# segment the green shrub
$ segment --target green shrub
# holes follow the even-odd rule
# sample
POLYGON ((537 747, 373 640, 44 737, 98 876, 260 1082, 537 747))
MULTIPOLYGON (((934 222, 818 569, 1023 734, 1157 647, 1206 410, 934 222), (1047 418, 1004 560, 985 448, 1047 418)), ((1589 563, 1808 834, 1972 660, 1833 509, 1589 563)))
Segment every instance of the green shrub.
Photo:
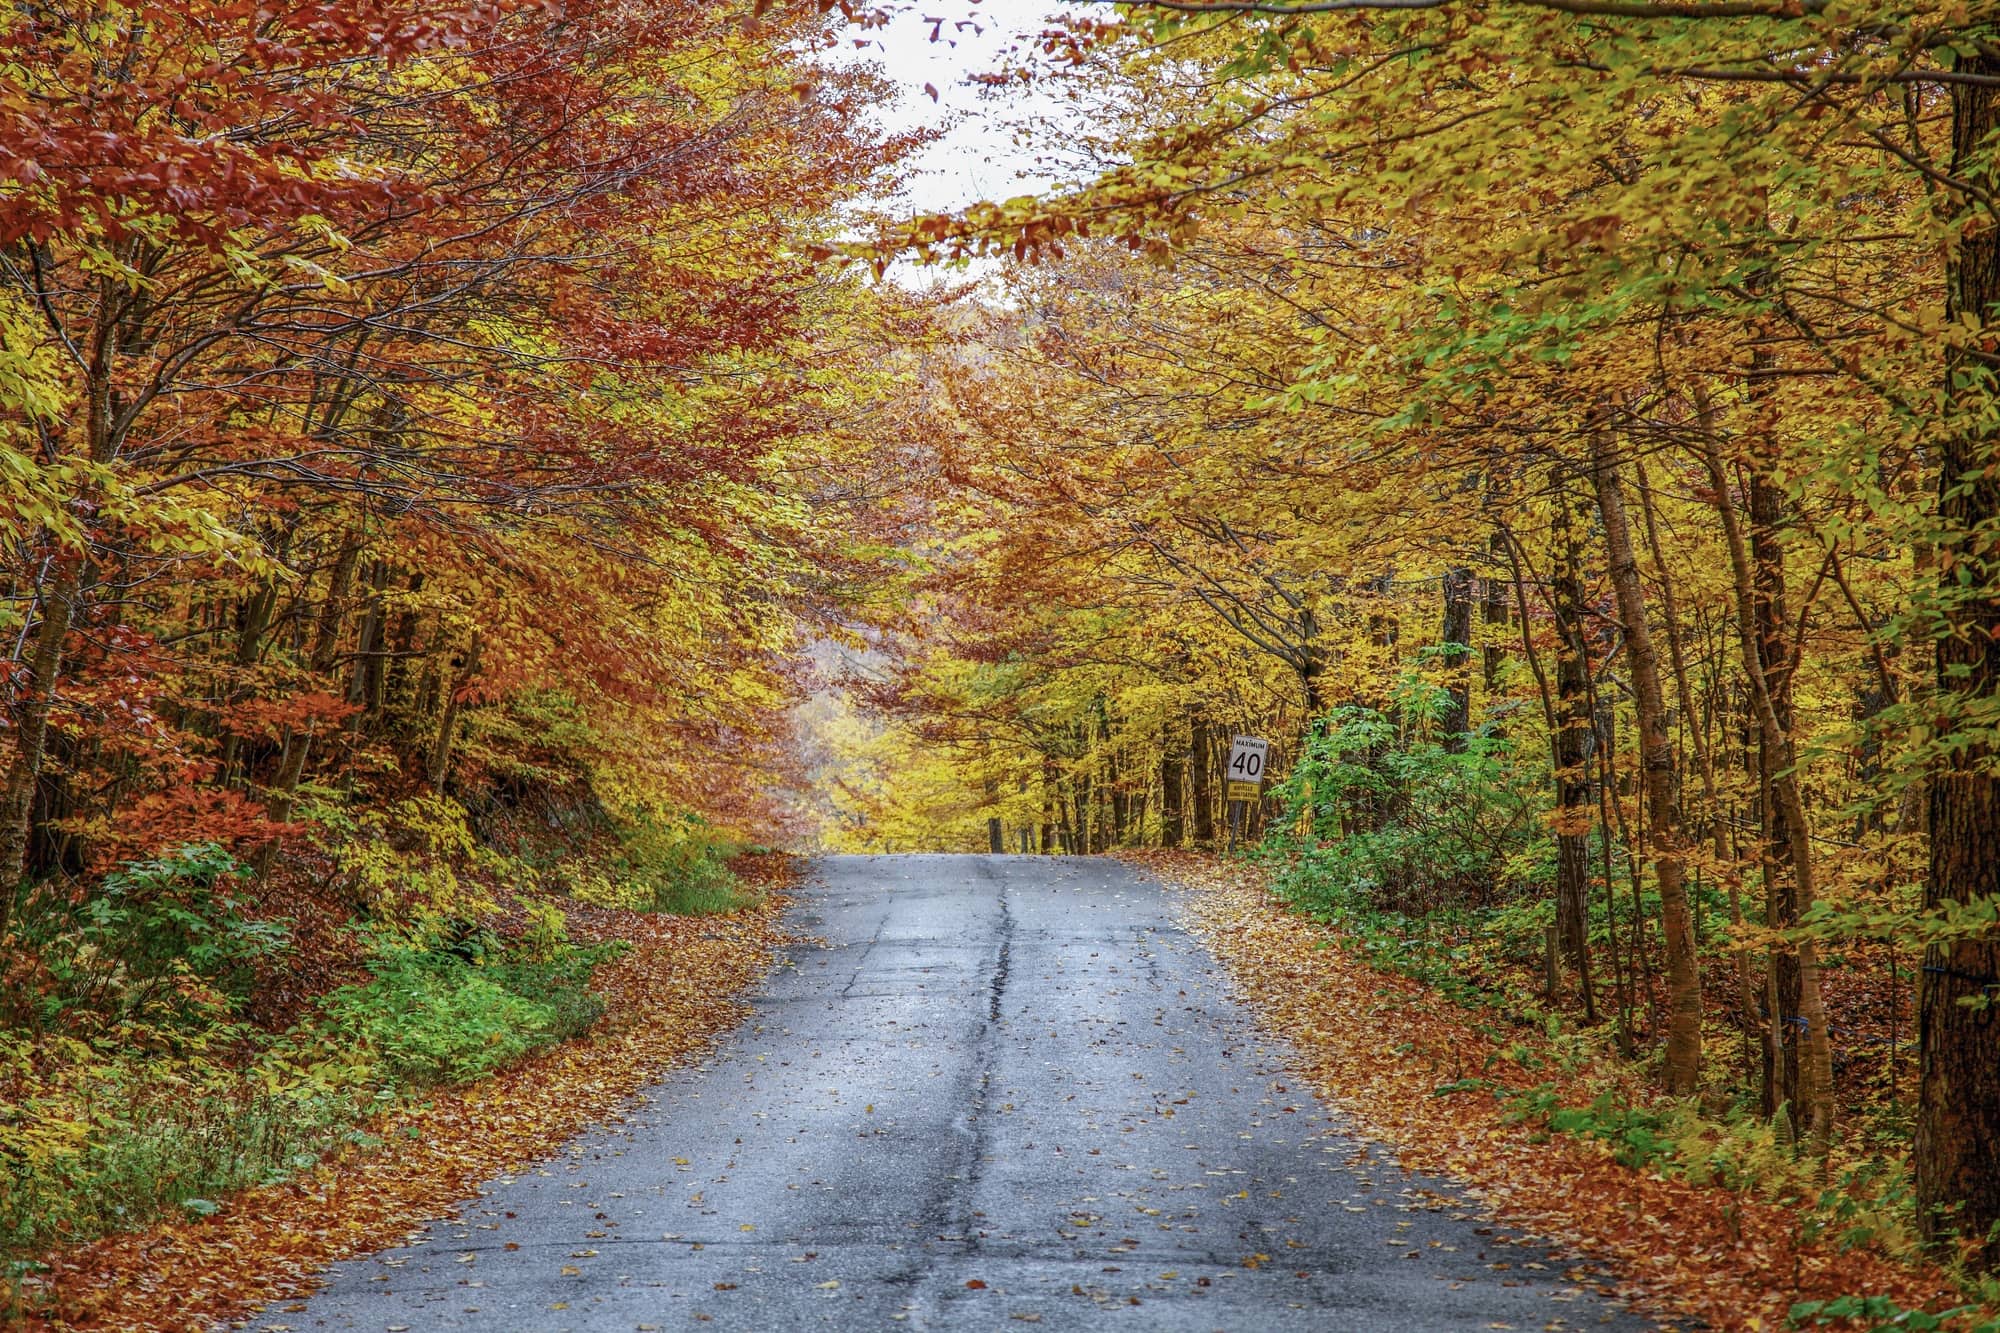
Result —
POLYGON ((1619 1163, 1636 1169, 1654 1166, 1672 1156, 1676 1149, 1664 1115, 1649 1110, 1620 1105, 1610 1094, 1601 1095, 1587 1107, 1562 1106, 1552 1085, 1542 1084, 1508 1097, 1506 1117, 1516 1123, 1539 1120, 1550 1132, 1565 1133, 1606 1143, 1619 1163))
POLYGON ((1395 712, 1353 705, 1336 708, 1317 724, 1297 764, 1273 792, 1284 805, 1268 847, 1287 862, 1276 880, 1279 892, 1320 912, 1371 909, 1418 915, 1490 906, 1496 899, 1544 886, 1553 880, 1553 848, 1540 817, 1547 802, 1538 775, 1520 773, 1509 741, 1483 730, 1470 734, 1456 751, 1432 735, 1432 723, 1447 699, 1443 689, 1408 679, 1399 687, 1395 712))
POLYGON ((652 909, 685 915, 718 914, 739 910, 755 901, 724 864, 735 849, 698 816, 687 812, 672 814, 646 809, 620 824, 623 867, 629 877, 649 888, 652 909))
POLYGON ((565 943, 548 957, 529 957, 525 952, 499 960, 488 967, 490 977, 503 988, 539 1007, 544 1012, 543 1029, 549 1042, 567 1040, 583 1034, 604 1011, 604 1001, 589 990, 588 983, 595 966, 626 951, 630 947, 621 940, 584 948, 565 943))
POLYGON ((614 879, 599 869, 592 867, 566 868, 560 870, 560 882, 569 896, 578 901, 601 907, 638 911, 650 910, 654 895, 646 885, 624 878, 614 879))
POLYGON ((351 1041, 397 1086, 419 1088, 474 1079, 512 1061, 537 1045, 549 1018, 546 1010, 510 992, 453 956, 396 949, 371 961, 371 981, 338 989, 323 999, 321 1013, 329 1033, 351 1041))
POLYGON ((244 871, 231 855, 213 844, 196 844, 122 866, 75 902, 45 886, 31 896, 19 927, 19 942, 38 956, 48 980, 22 1017, 36 1030, 58 1027, 84 1035, 116 1029, 128 1041, 145 1037, 148 1044, 186 1042, 236 1015, 247 997, 257 964, 271 959, 288 947, 289 929, 286 923, 251 919, 236 892, 244 871))
POLYGON ((579 948, 563 943, 534 958, 529 950, 500 951, 495 938, 484 933, 450 951, 417 950, 385 939, 370 963, 371 980, 329 992, 320 1005, 319 1032, 328 1040, 353 1045, 398 1090, 423 1088, 478 1079, 538 1048, 582 1033, 604 1008, 586 987, 590 972, 614 947, 579 948))
POLYGON ((1542 758, 1525 757, 1490 723, 1447 744, 1437 725, 1449 701, 1447 691, 1412 676, 1399 683, 1391 709, 1343 705, 1319 720, 1291 772, 1273 790, 1283 808, 1258 854, 1271 863, 1271 888, 1298 909, 1333 925, 1371 966, 1421 981, 1468 1008, 1497 1007, 1527 1025, 1542 1026, 1549 1020, 1538 992, 1523 979, 1538 980, 1553 912, 1555 844, 1546 824, 1548 773, 1542 758))
POLYGON ((1969 1305, 1932 1313, 1904 1308, 1886 1296, 1840 1296, 1831 1300, 1803 1302, 1791 1306, 1788 1322, 1794 1327, 1839 1325, 1853 1328, 1857 1323, 1870 1330, 1912 1330, 1923 1333, 1950 1327, 1961 1329, 1966 1333, 2000 1333, 2000 1321, 1983 1320, 1973 1324, 1956 1323, 1964 1316, 1977 1313, 1977 1307, 1969 1305))

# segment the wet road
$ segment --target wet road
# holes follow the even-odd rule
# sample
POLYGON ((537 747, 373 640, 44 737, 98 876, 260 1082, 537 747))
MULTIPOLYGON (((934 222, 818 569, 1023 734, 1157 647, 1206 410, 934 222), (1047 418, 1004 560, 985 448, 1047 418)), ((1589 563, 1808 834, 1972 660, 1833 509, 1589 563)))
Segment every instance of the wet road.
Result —
POLYGON ((1284 1056, 1229 998, 1220 966, 1173 924, 1172 896, 1118 862, 1076 858, 900 856, 825 859, 795 909, 794 928, 812 937, 754 998, 756 1014, 705 1064, 669 1075, 624 1122, 573 1141, 540 1167, 498 1181, 415 1244, 342 1265, 304 1311, 269 1312, 250 1326, 350 1330, 942 1329, 1343 1330, 1645 1327, 1566 1282, 1558 1263, 1431 1205, 1435 1186, 1368 1157, 1284 1070, 1284 1056))

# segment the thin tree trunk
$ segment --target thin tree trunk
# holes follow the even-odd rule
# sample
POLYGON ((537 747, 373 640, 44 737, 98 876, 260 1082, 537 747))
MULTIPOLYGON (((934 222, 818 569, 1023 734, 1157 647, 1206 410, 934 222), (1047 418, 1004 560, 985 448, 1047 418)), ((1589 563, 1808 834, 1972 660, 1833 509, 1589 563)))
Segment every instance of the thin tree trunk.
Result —
POLYGON ((1447 674, 1448 704, 1442 722, 1445 747, 1452 752, 1464 751, 1470 726, 1470 685, 1466 673, 1472 622, 1473 576, 1469 567, 1455 566, 1446 571, 1442 579, 1443 617, 1440 636, 1442 648, 1441 659, 1447 674))
MULTIPOLYGON (((1763 754, 1763 773, 1776 808, 1782 812, 1795 912, 1803 913, 1813 904, 1815 880, 1809 828, 1797 782, 1791 734, 1776 712, 1757 619, 1755 576, 1716 445, 1705 399, 1699 403, 1703 420, 1704 452, 1717 509, 1726 536, 1737 601, 1740 651, 1763 754)), ((1823 1155, 1831 1145, 1834 1112, 1830 1038, 1822 993, 1816 943, 1801 938, 1796 944, 1799 1016, 1804 1025, 1799 1094, 1815 1149, 1823 1155)))
MULTIPOLYGON (((1671 666, 1690 745, 1702 783, 1704 804, 1702 823, 1710 842, 1718 873, 1724 878, 1732 923, 1740 926, 1744 920, 1738 870, 1724 868, 1736 865, 1725 842, 1719 806, 1713 754, 1703 728, 1696 725, 1697 713, 1686 665, 1675 586, 1659 536, 1653 496, 1643 464, 1634 465, 1641 497, 1648 546, 1653 556, 1661 592, 1671 666)), ((1747 1035, 1758 1042, 1768 1070, 1782 1068, 1784 1043, 1777 1007, 1766 999, 1767 1021, 1758 1022, 1756 998, 1765 988, 1746 949, 1732 950, 1739 997, 1739 1019, 1747 1035)), ((1775 1109, 1776 1102, 1767 1102, 1766 1115, 1775 1109)))
MULTIPOLYGON (((1630 854, 1630 840, 1626 835, 1621 814, 1616 813, 1617 801, 1614 787, 1611 746, 1599 742, 1596 747, 1599 778, 1596 784, 1601 867, 1607 923, 1607 953, 1613 972, 1619 1011, 1618 1044, 1628 1059, 1634 1052, 1633 1021, 1645 971, 1642 942, 1635 939, 1633 949, 1627 952, 1621 964, 1618 938, 1619 928, 1613 846, 1615 830, 1630 854)), ((1597 701, 1593 677, 1586 675, 1585 682, 1594 719, 1597 701)), ((1639 914, 1637 874, 1634 870, 1634 922, 1639 914)))
MULTIPOLYGON (((988 816, 987 825, 989 844, 988 851, 993 854, 1005 853, 1004 827, 1002 818, 995 813, 988 816)), ((998 780, 989 773, 984 782, 985 805, 991 811, 999 804, 998 780)))
POLYGON ((414 651, 419 614, 414 604, 414 595, 422 590, 425 575, 419 572, 411 575, 407 583, 407 591, 411 596, 405 608, 399 615, 390 641, 391 653, 384 688, 384 704, 402 702, 408 693, 408 666, 414 651))
POLYGON ((1592 473, 1602 518, 1612 583, 1626 639, 1640 739, 1642 786, 1657 888, 1660 896, 1668 994, 1666 1079, 1669 1092, 1684 1096, 1696 1090, 1700 1072, 1701 1036, 1701 996, 1693 924, 1683 878, 1683 855, 1675 803, 1676 772, 1654 645, 1646 619, 1643 591, 1609 434, 1601 427, 1591 430, 1592 473))
MULTIPOLYGON (((1507 581, 1493 575, 1483 577, 1482 621, 1490 630, 1507 626, 1509 614, 1507 581)), ((1491 640, 1482 648, 1482 681, 1490 699, 1498 687, 1498 679, 1505 657, 1505 651, 1499 642, 1491 640)), ((1506 533, 1495 532, 1488 543, 1493 556, 1503 560, 1510 558, 1506 533)))
POLYGON ((1103 785, 1095 771, 1084 771, 1077 778, 1076 817, 1081 840, 1079 849, 1088 855, 1103 850, 1104 841, 1103 785))
POLYGON ((1557 938, 1562 953, 1579 972, 1587 1019, 1596 1018, 1589 969, 1588 932, 1589 889, 1588 840, 1593 820, 1589 767, 1593 726, 1590 700, 1588 651, 1583 626, 1585 600, 1567 496, 1558 497, 1556 513, 1556 565, 1552 575, 1552 603, 1558 635, 1553 744, 1556 791, 1557 874, 1556 878, 1557 938))
POLYGON ((428 779, 433 791, 442 791, 447 776, 457 717, 462 705, 464 692, 479 670, 482 641, 476 631, 466 652, 463 664, 454 683, 447 693, 427 766, 428 779))
POLYGON ((1210 728, 1206 719, 1198 716, 1191 721, 1190 778, 1194 844, 1199 847, 1210 847, 1215 841, 1214 810, 1210 728))
POLYGON ((16 886, 25 877, 34 795, 46 747, 49 714, 54 700, 65 643, 74 618, 75 603, 82 585, 80 557, 58 561, 51 581, 43 588, 40 600, 41 618, 34 637, 25 692, 17 704, 14 751, 0 795, 0 928, 4 928, 16 886))
POLYGON ((349 674, 347 694, 349 702, 361 705, 364 711, 355 715, 355 728, 359 731, 361 719, 377 707, 381 671, 385 614, 382 598, 387 586, 388 570, 386 562, 378 560, 373 562, 366 580, 365 609, 349 674))
MULTIPOLYGON (((273 577, 242 603, 232 661, 239 672, 246 672, 256 664, 278 600, 277 580, 273 577)), ((225 785, 230 783, 241 746, 241 738, 233 729, 224 738, 219 757, 217 781, 225 785)), ((251 691, 247 684, 237 684, 228 695, 230 704, 239 704, 250 697, 251 691)))
MULTIPOLYGON (((86 583, 85 556, 81 553, 53 560, 53 580, 38 589, 41 617, 34 639, 25 694, 16 696, 13 754, 0 790, 0 893, 8 903, 26 872, 36 785, 42 769, 48 734, 48 720, 58 687, 67 638, 78 617, 79 602, 86 583)), ((97 314, 87 341, 80 454, 94 464, 107 465, 115 459, 123 442, 112 392, 113 367, 122 335, 121 315, 126 309, 121 279, 107 271, 96 282, 97 314)), ((73 511, 82 518, 93 497, 87 493, 72 500, 73 511)), ((68 452, 52 440, 52 452, 68 452)))
MULTIPOLYGON (((351 532, 344 537, 330 574, 327 595, 321 605, 307 664, 313 674, 324 677, 331 672, 338 655, 339 636, 360 551, 359 535, 351 532)), ((307 751, 311 745, 312 733, 295 727, 286 734, 276 775, 266 803, 271 820, 282 823, 289 818, 293 792, 303 777, 307 751)), ((260 871, 268 866, 271 850, 269 846, 261 850, 258 860, 260 871)))
MULTIPOLYGON (((1785 581, 1778 525, 1782 520, 1782 498, 1776 488, 1753 470, 1747 483, 1752 610, 1764 687, 1788 752, 1793 720, 1786 631, 1789 619, 1785 603, 1785 581)), ((1766 873, 1767 925, 1782 931, 1796 925, 1802 906, 1796 889, 1788 814, 1775 786, 1780 769, 1791 761, 1775 749, 1761 727, 1756 751, 1766 873)), ((1780 1033, 1796 1021, 1805 1021, 1800 959, 1793 951, 1775 950, 1771 969, 1777 1004, 1771 1023, 1780 1033)), ((1782 1057, 1775 1068, 1774 1097, 1797 1108, 1806 1108, 1808 1096, 1802 1064, 1802 1041, 1779 1041, 1782 1057)), ((1727 503, 1726 494, 1721 494, 1717 504, 1727 503)))
MULTIPOLYGON (((1558 673, 1573 665, 1579 669, 1557 688, 1570 687, 1576 709, 1569 708, 1552 689, 1530 634, 1521 555, 1504 529, 1497 535, 1508 562, 1520 621, 1522 654, 1536 680, 1550 746, 1556 796, 1554 823, 1558 852, 1555 894, 1556 918, 1550 927, 1548 958, 1548 989, 1553 996, 1560 986, 1556 958, 1566 952, 1577 967, 1586 1024, 1597 1020, 1588 944, 1588 838, 1594 817, 1590 809, 1591 786, 1588 771, 1588 747, 1577 740, 1578 757, 1571 763, 1565 719, 1577 717, 1586 736, 1590 728, 1583 647, 1580 633, 1573 644, 1564 628, 1561 592, 1555 596, 1558 631, 1558 673)), ((1569 551, 1567 506, 1558 510, 1559 548, 1569 551)), ((1581 606, 1579 585, 1572 604, 1581 606)))
POLYGON ((1186 757, 1178 751, 1174 740, 1169 739, 1163 743, 1159 769, 1161 792, 1160 821, 1162 846, 1181 847, 1185 839, 1184 797, 1183 786, 1186 757))
POLYGON ((1055 758, 1045 755, 1042 760, 1041 788, 1043 799, 1043 818, 1040 834, 1040 849, 1045 855, 1054 851, 1060 838, 1060 813, 1062 802, 1060 769, 1055 758))

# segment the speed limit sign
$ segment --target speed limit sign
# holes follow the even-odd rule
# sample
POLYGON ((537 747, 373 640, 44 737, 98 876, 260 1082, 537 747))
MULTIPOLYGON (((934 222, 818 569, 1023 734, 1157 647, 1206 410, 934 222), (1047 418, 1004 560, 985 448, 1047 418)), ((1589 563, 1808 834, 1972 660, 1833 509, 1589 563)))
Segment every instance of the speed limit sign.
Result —
POLYGON ((1227 787, 1227 799, 1231 801, 1255 801, 1260 794, 1269 750, 1269 741, 1254 737, 1238 736, 1233 739, 1226 773, 1227 787))

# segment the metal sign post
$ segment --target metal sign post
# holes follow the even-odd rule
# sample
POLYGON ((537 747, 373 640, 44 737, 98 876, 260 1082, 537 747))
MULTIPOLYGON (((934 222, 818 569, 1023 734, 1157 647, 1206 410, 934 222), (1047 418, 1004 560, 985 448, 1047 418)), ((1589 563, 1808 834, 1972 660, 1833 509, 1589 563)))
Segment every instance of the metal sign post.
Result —
POLYGON ((1229 854, 1234 855, 1241 828, 1245 803, 1258 799, 1268 758, 1269 742, 1261 738, 1238 736, 1233 738, 1226 774, 1226 797, 1229 813, 1229 854))

